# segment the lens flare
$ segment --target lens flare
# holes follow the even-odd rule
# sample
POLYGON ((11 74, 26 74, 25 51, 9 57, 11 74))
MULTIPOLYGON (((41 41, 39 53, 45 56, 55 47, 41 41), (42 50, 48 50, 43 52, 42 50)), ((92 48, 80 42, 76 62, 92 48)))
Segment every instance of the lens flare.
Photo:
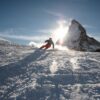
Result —
POLYGON ((65 21, 59 21, 58 25, 59 25, 57 29, 54 30, 53 34, 54 42, 56 43, 57 41, 61 42, 59 43, 62 44, 65 36, 66 36, 66 35, 68 31, 68 24, 67 26, 65 21))

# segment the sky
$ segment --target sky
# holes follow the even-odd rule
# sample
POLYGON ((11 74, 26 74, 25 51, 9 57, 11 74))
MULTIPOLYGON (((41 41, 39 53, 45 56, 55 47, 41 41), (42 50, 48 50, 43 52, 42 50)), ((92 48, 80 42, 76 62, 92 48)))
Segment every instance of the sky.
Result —
POLYGON ((52 30, 56 29, 58 26, 58 22, 62 20, 63 20, 67 21, 71 19, 75 19, 81 23, 85 28, 87 32, 88 35, 91 36, 95 37, 98 40, 100 40, 100 19, 99 21, 100 15, 100 0, 0 0, 0 37, 2 37, 10 40, 16 43, 23 44, 27 44, 31 41, 38 42, 42 42, 46 39, 49 38, 52 32, 52 30))

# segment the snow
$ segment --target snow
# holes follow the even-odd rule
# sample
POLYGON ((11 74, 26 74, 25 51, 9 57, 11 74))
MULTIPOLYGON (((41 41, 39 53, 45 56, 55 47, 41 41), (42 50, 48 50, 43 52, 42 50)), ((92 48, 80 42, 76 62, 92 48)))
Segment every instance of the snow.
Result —
POLYGON ((0 46, 0 100, 100 100, 100 53, 94 52, 82 52, 69 50, 65 49, 47 50, 48 51, 35 49, 29 47, 25 47, 19 46, 20 47, 12 46, 0 46))
POLYGON ((52 66, 51 64, 50 69, 51 73, 55 73, 57 71, 58 67, 57 66, 57 62, 54 60, 53 59, 52 66))
POLYGON ((11 42, 8 40, 0 37, 0 41, 4 41, 11 42))

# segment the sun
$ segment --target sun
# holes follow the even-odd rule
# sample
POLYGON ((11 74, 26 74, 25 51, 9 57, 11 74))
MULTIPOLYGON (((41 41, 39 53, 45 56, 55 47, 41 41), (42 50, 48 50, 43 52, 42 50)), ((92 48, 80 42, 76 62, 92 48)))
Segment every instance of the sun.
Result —
POLYGON ((59 25, 58 28, 55 29, 53 33, 53 37, 55 42, 57 42, 59 40, 61 43, 59 44, 62 44, 63 41, 65 36, 66 36, 68 30, 68 26, 64 24, 66 23, 63 21, 61 21, 57 24, 59 25))

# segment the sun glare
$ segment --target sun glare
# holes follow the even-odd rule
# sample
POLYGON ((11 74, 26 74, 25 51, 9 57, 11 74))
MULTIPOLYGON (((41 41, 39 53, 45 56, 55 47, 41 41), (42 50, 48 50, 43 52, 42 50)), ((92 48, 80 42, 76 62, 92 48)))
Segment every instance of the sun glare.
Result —
POLYGON ((61 45, 63 42, 63 40, 66 34, 67 34, 68 28, 68 27, 65 23, 65 21, 61 21, 57 24, 59 24, 58 28, 54 30, 53 35, 54 40, 56 43, 59 39, 61 45))

